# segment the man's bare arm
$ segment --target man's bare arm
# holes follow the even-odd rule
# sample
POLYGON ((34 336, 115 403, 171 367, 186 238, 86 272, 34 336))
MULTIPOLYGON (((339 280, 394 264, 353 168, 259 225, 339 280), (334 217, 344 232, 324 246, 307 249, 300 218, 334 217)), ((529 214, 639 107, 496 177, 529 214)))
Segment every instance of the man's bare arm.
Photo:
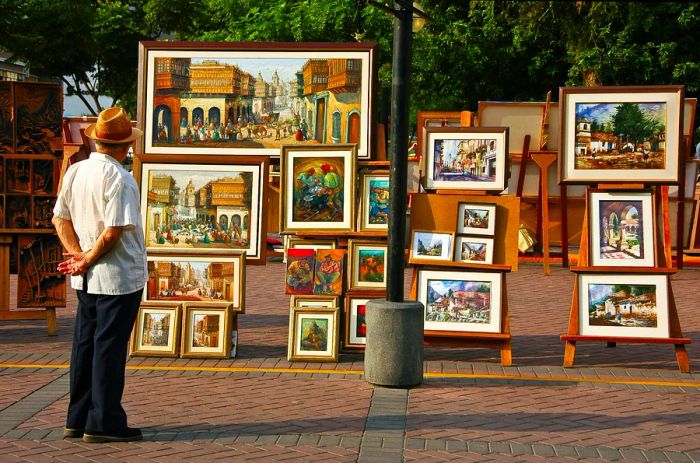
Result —
POLYGON ((59 271, 72 275, 79 275, 85 273, 89 267, 99 260, 103 255, 109 252, 120 239, 123 227, 108 227, 103 230, 92 249, 84 251, 80 247, 76 233, 71 221, 57 217, 53 217, 52 221, 56 228, 60 240, 67 251, 64 255, 68 259, 59 265, 59 271))
POLYGON ((72 221, 55 216, 51 219, 57 232, 59 238, 63 246, 69 253, 76 254, 82 252, 72 221))

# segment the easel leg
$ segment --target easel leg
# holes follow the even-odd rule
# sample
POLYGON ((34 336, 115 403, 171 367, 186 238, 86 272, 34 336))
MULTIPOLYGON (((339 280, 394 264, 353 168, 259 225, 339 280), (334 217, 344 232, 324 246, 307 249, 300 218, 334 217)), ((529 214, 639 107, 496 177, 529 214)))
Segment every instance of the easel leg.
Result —
POLYGON ((684 344, 675 344, 675 351, 678 365, 681 372, 685 373, 689 373, 691 372, 689 360, 686 349, 684 344))
POLYGON ((607 348, 615 348, 616 346, 616 342, 607 342, 606 345, 607 348))
POLYGON ((574 361, 575 355, 576 345, 575 341, 565 341, 565 351, 564 356, 563 367, 570 368, 574 366, 574 361))
POLYGON ((55 307, 46 307, 46 315, 48 335, 51 336, 57 336, 57 328, 56 311, 55 307))
POLYGON ((512 366, 512 343, 509 339, 507 342, 504 342, 500 350, 501 360, 501 366, 512 366))

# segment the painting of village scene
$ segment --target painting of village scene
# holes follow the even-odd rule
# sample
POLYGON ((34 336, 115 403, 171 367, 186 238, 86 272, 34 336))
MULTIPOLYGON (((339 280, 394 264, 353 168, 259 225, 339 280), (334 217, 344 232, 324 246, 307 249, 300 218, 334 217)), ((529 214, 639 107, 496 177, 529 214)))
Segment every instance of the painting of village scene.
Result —
POLYGON ((216 154, 259 154, 278 155, 281 145, 304 144, 357 143, 359 158, 369 158, 371 80, 373 47, 357 44, 357 50, 304 52, 300 50, 271 52, 258 50, 218 51, 185 51, 151 50, 147 51, 148 82, 146 140, 146 152, 181 153, 185 150, 216 154))
POLYGON ((490 282, 456 280, 429 279, 427 285, 427 292, 426 321, 469 323, 489 323, 491 310, 491 286, 490 282))
POLYGON ((170 312, 147 311, 143 315, 143 322, 141 331, 140 342, 140 347, 166 347, 171 343, 172 335, 171 329, 172 327, 172 316, 170 312))
POLYGON ((472 263, 486 263, 491 264, 493 260, 493 239, 489 238, 481 238, 463 237, 461 236, 457 238, 456 245, 456 253, 459 253, 455 257, 456 261, 472 263))
POLYGON ((293 205, 292 214, 292 220, 296 222, 344 222, 345 199, 344 183, 345 167, 343 159, 338 157, 318 158, 297 157, 293 159, 294 184, 292 194, 293 205))
POLYGON ((640 103, 636 102, 614 103, 575 103, 575 156, 574 169, 602 169, 606 170, 627 169, 666 169, 666 138, 667 110, 665 102, 656 102, 640 103))
POLYGON ((234 250, 246 250, 248 259, 260 256, 260 199, 260 174, 258 166, 193 165, 144 164, 142 175, 142 209, 145 213, 144 221, 147 248, 149 252, 161 252, 174 251, 192 253, 214 252, 219 253, 234 250))
POLYGON ((588 284, 589 300, 589 324, 593 326, 653 327, 657 327, 656 285, 606 284, 588 284))
POLYGON ((411 259, 444 260, 450 260, 452 255, 452 248, 453 234, 445 232, 426 231, 420 230, 413 230, 411 251, 410 255, 411 259))
POLYGON ((186 258, 168 257, 160 258, 149 255, 148 262, 148 280, 146 288, 146 300, 161 301, 222 301, 234 303, 237 308, 240 304, 241 255, 236 263, 235 259, 225 258, 220 259, 212 258, 186 258))
POLYGON ((591 194, 592 210, 597 213, 592 227, 597 227, 592 231, 594 239, 592 248, 593 254, 593 265, 600 265, 654 266, 653 248, 652 201, 651 193, 610 193, 596 192, 591 194))

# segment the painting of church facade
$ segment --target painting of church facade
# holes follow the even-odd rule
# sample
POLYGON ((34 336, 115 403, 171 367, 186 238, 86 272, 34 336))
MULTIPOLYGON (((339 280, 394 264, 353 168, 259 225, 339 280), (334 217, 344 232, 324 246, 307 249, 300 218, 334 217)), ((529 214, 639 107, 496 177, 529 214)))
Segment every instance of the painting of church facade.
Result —
POLYGON ((293 144, 357 143, 359 158, 370 159, 371 123, 375 47, 370 44, 314 44, 313 49, 306 49, 298 44, 217 44, 141 42, 144 60, 140 67, 143 97, 139 108, 145 122, 145 153, 256 154, 279 155, 279 146, 293 144))

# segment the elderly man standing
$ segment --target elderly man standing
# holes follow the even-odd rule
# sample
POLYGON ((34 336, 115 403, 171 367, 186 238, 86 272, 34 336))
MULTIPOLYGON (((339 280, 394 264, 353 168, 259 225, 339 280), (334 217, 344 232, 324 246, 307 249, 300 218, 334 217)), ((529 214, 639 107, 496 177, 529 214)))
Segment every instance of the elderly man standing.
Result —
POLYGON ((146 255, 141 217, 138 187, 134 179, 121 165, 132 143, 143 132, 133 128, 124 110, 120 108, 109 108, 100 113, 96 123, 86 128, 85 133, 96 142, 97 151, 91 153, 89 159, 76 163, 66 171, 54 210, 53 222, 66 252, 66 260, 59 264, 58 270, 71 276, 71 287, 77 290, 78 303, 70 366, 70 399, 64 436, 68 438, 82 438, 86 442, 122 442, 142 439, 141 430, 127 427, 127 416, 121 405, 124 383, 128 340, 147 278, 146 255))

